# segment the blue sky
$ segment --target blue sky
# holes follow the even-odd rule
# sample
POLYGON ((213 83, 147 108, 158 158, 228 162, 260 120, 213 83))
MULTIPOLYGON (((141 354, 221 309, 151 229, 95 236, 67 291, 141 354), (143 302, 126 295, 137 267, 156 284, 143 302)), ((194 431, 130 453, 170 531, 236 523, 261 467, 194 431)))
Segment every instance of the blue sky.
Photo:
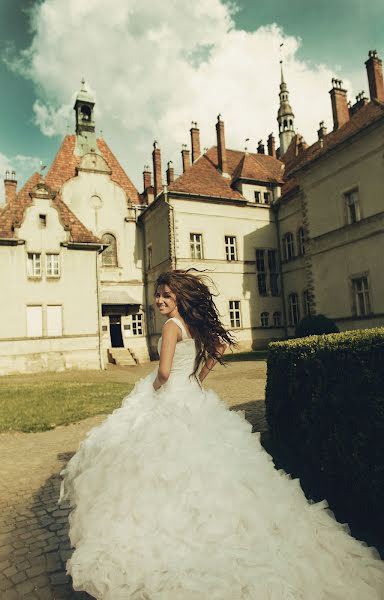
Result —
POLYGON ((98 126, 140 190, 142 166, 149 161, 152 141, 159 138, 166 155, 162 160, 179 160, 179 146, 188 142, 189 121, 197 119, 204 128, 203 145, 214 143, 214 119, 219 111, 225 116, 229 145, 239 147, 245 137, 251 137, 253 144, 276 128, 278 81, 278 42, 284 41, 283 51, 286 62, 286 73, 297 125, 310 143, 318 122, 325 117, 331 127, 328 93, 333 73, 346 80, 354 95, 367 87, 364 63, 369 49, 376 49, 384 58, 384 2, 376 0, 365 3, 354 0, 236 0, 236 11, 229 11, 225 0, 207 0, 181 12, 176 0, 163 0, 161 13, 157 0, 142 0, 140 11, 131 0, 114 0, 112 15, 109 0, 88 0, 86 9, 80 9, 75 0, 2 0, 0 9, 1 51, 0 73, 2 84, 0 119, 0 168, 16 167, 21 184, 40 159, 50 163, 66 131, 72 132, 74 127, 71 105, 82 75, 95 95, 98 109, 98 126), (190 57, 202 51, 196 65, 190 57))

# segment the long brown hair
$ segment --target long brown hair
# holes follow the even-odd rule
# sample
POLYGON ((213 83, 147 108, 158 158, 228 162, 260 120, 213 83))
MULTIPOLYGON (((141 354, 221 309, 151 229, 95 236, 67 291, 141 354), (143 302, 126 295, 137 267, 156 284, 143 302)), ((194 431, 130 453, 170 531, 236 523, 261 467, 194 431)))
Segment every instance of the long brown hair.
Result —
POLYGON ((213 299, 214 294, 210 290, 205 280, 214 285, 211 278, 194 268, 184 270, 180 269, 164 272, 157 278, 155 290, 163 288, 166 284, 175 295, 179 313, 187 325, 192 337, 194 338, 197 352, 192 375, 196 377, 197 372, 201 364, 209 358, 215 359, 222 365, 223 361, 219 349, 224 342, 230 346, 236 346, 236 341, 231 332, 226 330, 220 320, 220 315, 213 299))

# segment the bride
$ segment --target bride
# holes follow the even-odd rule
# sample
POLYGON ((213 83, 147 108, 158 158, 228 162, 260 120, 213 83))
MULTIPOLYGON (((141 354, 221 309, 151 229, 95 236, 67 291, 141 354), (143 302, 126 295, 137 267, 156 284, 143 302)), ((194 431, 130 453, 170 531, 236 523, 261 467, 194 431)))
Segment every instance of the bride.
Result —
POLYGON ((384 569, 376 551, 351 537, 346 526, 336 522, 325 501, 316 504, 307 502, 299 484, 282 471, 276 471, 270 458, 242 414, 230 411, 213 391, 202 388, 201 383, 234 339, 224 328, 203 275, 175 269, 158 277, 155 298, 159 312, 167 318, 159 342, 160 360, 158 370, 141 380, 123 402, 102 424, 91 430, 63 471, 59 504, 67 501, 72 508, 69 518, 71 543, 75 549, 66 566, 75 590, 84 590, 99 600, 379 600, 384 598, 384 569))

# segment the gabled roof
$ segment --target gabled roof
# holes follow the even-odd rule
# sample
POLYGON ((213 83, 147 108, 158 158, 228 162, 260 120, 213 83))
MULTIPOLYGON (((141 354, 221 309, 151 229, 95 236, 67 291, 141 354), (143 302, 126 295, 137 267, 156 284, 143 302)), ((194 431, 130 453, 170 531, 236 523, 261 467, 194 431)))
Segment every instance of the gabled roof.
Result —
MULTIPOLYGON (((77 172, 76 170, 80 163, 81 157, 74 154, 75 148, 76 136, 74 134, 65 136, 45 179, 46 183, 53 189, 58 191, 67 180, 76 176, 77 172)), ((97 144, 100 152, 107 163, 111 170, 110 179, 120 185, 125 192, 128 200, 135 204, 140 203, 140 198, 139 193, 118 161, 103 138, 97 138, 97 144)))
MULTIPOLYGON (((0 238, 11 239, 15 238, 14 227, 20 227, 23 221, 26 208, 31 205, 33 201, 30 194, 40 181, 40 174, 36 172, 29 179, 17 194, 15 199, 7 203, 5 207, 0 212, 0 238)), ((50 200, 53 206, 57 209, 60 221, 65 229, 68 229, 70 233, 70 241, 80 243, 101 243, 101 241, 89 231, 66 205, 61 198, 59 193, 56 193, 55 197, 50 200)))
POLYGON ((346 123, 338 129, 331 132, 324 137, 322 141, 319 140, 301 152, 295 157, 291 156, 287 156, 289 149, 283 159, 286 164, 286 171, 288 176, 292 173, 296 172, 329 152, 361 131, 378 121, 384 118, 384 103, 378 101, 373 99, 354 113, 346 123))
POLYGON ((213 146, 194 163, 168 187, 169 192, 175 191, 187 194, 210 197, 245 200, 244 196, 232 186, 238 179, 245 179, 268 183, 275 182, 282 182, 283 168, 282 162, 268 155, 248 153, 234 150, 227 150, 227 169, 229 177, 224 177, 218 169, 218 162, 217 147, 213 146))

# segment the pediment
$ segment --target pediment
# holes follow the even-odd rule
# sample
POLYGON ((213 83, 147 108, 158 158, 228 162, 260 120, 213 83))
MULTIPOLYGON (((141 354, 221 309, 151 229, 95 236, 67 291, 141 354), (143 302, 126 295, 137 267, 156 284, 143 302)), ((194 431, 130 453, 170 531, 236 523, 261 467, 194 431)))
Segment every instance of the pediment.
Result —
POLYGON ((79 166, 76 168, 80 171, 89 171, 94 172, 111 174, 111 170, 104 158, 99 154, 95 152, 91 152, 86 154, 81 158, 79 166))

